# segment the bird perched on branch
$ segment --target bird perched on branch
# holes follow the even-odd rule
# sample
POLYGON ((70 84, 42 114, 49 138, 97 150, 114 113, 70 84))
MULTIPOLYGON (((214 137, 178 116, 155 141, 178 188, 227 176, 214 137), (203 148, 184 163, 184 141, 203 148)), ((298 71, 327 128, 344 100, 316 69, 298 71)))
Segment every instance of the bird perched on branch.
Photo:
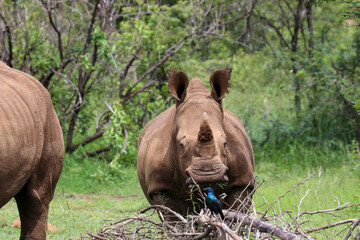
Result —
POLYGON ((205 191, 207 191, 206 204, 209 209, 210 209, 211 213, 220 214, 222 220, 223 218, 224 220, 224 215, 223 215, 221 206, 219 200, 215 197, 214 192, 214 190, 210 187, 204 188, 205 191))

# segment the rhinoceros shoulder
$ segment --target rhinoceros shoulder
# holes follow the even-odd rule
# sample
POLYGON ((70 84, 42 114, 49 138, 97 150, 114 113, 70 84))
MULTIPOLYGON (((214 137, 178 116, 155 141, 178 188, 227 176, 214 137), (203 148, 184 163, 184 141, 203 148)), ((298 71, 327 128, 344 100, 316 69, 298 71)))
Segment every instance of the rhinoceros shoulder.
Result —
POLYGON ((145 139, 153 138, 153 137, 170 139, 171 125, 174 119, 176 109, 174 105, 166 110, 146 124, 139 137, 138 145, 145 139))
MULTIPOLYGON (((224 129, 228 138, 231 138, 237 142, 240 146, 244 154, 247 155, 246 159, 249 159, 251 163, 253 168, 254 168, 254 158, 252 146, 250 139, 247 134, 243 124, 242 123, 238 117, 230 111, 224 110, 224 129)), ((235 147, 230 145, 230 148, 235 147)), ((239 150, 234 150, 237 151, 239 150)))

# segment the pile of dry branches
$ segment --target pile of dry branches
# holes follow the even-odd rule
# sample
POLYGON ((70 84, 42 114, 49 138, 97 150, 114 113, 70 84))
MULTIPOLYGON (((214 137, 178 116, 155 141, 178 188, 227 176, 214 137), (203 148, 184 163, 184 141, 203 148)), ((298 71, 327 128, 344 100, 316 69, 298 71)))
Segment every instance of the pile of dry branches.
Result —
MULTIPOLYGON (((331 215, 343 219, 340 215, 342 210, 354 207, 359 208, 360 203, 350 204, 351 203, 339 204, 336 208, 313 211, 301 211, 301 206, 304 199, 308 195, 309 191, 302 197, 297 206, 298 212, 286 211, 277 212, 274 206, 288 193, 311 179, 315 175, 313 174, 306 179, 297 183, 278 197, 272 202, 268 202, 266 198, 260 193, 265 202, 266 210, 263 212, 256 211, 254 204, 251 198, 247 198, 235 207, 231 207, 227 210, 223 210, 225 217, 223 221, 218 217, 211 216, 207 210, 201 210, 199 214, 195 215, 189 215, 186 219, 179 214, 164 206, 156 205, 148 207, 140 211, 139 215, 122 219, 105 225, 101 231, 97 233, 88 233, 80 239, 102 240, 135 239, 245 239, 315 239, 314 234, 324 234, 324 238, 330 237, 325 231, 336 226, 337 233, 330 238, 345 239, 349 239, 353 234, 353 239, 360 240, 360 217, 352 219, 347 219, 313 228, 309 227, 309 218, 304 217, 322 214, 331 215), (250 202, 251 208, 244 212, 245 206, 250 202), (167 220, 169 215, 178 220, 172 221, 167 220)), ((258 190, 266 180, 259 182, 253 191, 258 190)), ((204 197, 202 194, 203 199, 198 199, 204 203, 204 197)), ((200 193, 200 187, 195 184, 200 193)))

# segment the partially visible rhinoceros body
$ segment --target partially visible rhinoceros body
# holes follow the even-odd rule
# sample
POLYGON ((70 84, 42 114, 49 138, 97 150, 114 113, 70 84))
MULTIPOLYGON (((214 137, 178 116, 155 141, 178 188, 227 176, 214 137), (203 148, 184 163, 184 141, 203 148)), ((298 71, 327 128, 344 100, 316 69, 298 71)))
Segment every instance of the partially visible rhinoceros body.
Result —
MULTIPOLYGON (((222 100, 228 91, 231 68, 214 71, 210 79, 212 88, 211 92, 204 86, 200 79, 196 78, 189 83, 187 76, 184 72, 176 70, 169 70, 169 91, 176 99, 176 104, 168 109, 148 123, 143 130, 139 139, 137 164, 139 181, 146 197, 151 205, 160 204, 167 206, 184 215, 191 212, 194 206, 199 207, 189 195, 189 186, 193 180, 202 186, 214 185, 216 189, 215 194, 227 193, 223 206, 226 210, 230 205, 240 206, 242 201, 250 194, 254 186, 254 160, 252 147, 243 125, 236 116, 222 107, 222 100), (222 183, 226 186, 223 189, 219 188, 216 183, 222 183)), ((248 202, 243 205, 248 206, 248 202)))
POLYGON ((61 128, 49 94, 45 88, 34 78, 20 71, 10 68, 0 60, 0 208, 6 204, 13 196, 16 200, 21 220, 21 234, 20 239, 45 239, 48 208, 53 196, 56 184, 59 178, 62 169, 64 157, 64 145, 61 128))

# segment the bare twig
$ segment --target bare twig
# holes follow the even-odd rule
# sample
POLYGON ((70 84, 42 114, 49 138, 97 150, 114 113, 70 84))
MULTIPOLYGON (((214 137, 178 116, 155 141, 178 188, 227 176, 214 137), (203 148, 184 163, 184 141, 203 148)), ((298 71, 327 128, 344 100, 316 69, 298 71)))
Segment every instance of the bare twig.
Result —
POLYGON ((344 240, 348 239, 351 235, 351 234, 357 225, 358 227, 360 223, 360 217, 356 219, 351 226, 348 232, 344 238, 343 240, 344 240))
POLYGON ((230 212, 232 211, 227 211, 227 218, 234 218, 243 220, 243 223, 248 226, 252 225, 254 229, 255 228, 261 232, 269 233, 274 235, 280 238, 281 239, 298 239, 300 240, 301 238, 295 234, 287 231, 285 229, 274 224, 269 223, 264 221, 263 220, 250 215, 247 216, 242 214, 236 213, 230 212))
POLYGON ((181 222, 186 223, 187 223, 187 220, 184 218, 179 214, 167 207, 160 205, 154 205, 150 206, 140 211, 141 214, 142 212, 142 214, 146 212, 151 209, 161 210, 166 211, 172 214, 178 218, 181 222))
POLYGON ((299 185, 301 185, 310 180, 315 174, 310 175, 308 178, 307 178, 301 182, 297 183, 292 187, 278 197, 277 196, 276 200, 271 203, 269 207, 265 212, 262 218, 261 217, 262 221, 265 217, 267 213, 271 208, 274 203, 278 202, 280 198, 284 197, 284 196, 295 188, 299 185))
POLYGON ((349 219, 345 220, 334 223, 324 226, 320 227, 307 230, 306 233, 316 232, 322 230, 330 228, 344 224, 350 223, 354 223, 357 219, 349 219))

